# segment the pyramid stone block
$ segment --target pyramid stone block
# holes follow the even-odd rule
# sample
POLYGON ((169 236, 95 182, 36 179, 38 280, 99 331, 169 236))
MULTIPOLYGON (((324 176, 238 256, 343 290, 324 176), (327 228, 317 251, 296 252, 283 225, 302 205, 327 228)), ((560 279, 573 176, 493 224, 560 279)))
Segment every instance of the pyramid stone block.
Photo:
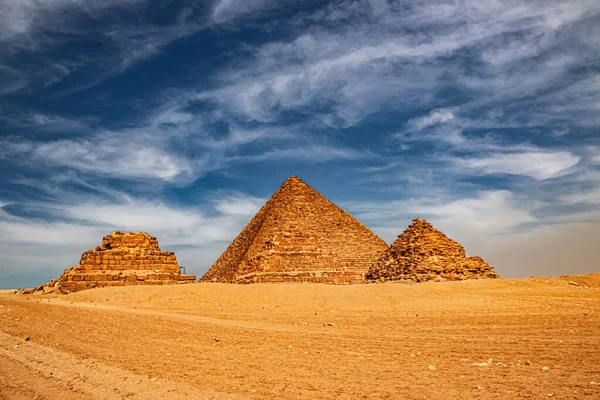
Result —
POLYGON ((271 282, 308 282, 345 284, 364 282, 364 274, 387 248, 386 243, 348 213, 335 205, 297 177, 292 176, 278 189, 201 279, 205 281, 236 283, 271 282))
POLYGON ((371 267, 366 275, 366 281, 405 280, 418 282, 432 280, 438 281, 495 278, 499 277, 490 265, 484 262, 481 257, 469 257, 461 245, 448 237, 425 220, 415 219, 409 227, 395 240, 381 257, 378 262, 371 267))
POLYGON ((38 287, 46 293, 60 293, 64 294, 97 287, 134 285, 190 283, 195 281, 195 276, 179 274, 179 266, 174 253, 161 251, 156 238, 144 232, 126 232, 118 231, 104 237, 102 245, 83 253, 78 265, 65 270, 59 280, 53 280, 45 285, 38 287))

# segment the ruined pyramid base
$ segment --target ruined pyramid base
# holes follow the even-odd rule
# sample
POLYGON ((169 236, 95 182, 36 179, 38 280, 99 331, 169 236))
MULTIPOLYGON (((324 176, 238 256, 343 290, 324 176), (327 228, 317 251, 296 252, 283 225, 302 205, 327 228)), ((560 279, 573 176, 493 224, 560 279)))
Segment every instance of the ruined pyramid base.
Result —
POLYGON ((364 283, 364 275, 351 272, 344 272, 318 271, 310 272, 304 271, 302 272, 276 272, 270 273, 266 272, 254 273, 238 276, 233 283, 243 284, 258 283, 316 283, 339 284, 353 284, 364 283))
POLYGON ((148 285, 171 285, 176 284, 195 283, 196 276, 163 271, 138 270, 98 271, 85 272, 80 270, 69 269, 57 280, 53 280, 42 286, 35 288, 32 292, 36 293, 38 292, 46 294, 66 294, 94 288, 121 286, 148 285))
POLYGON ((500 277, 494 271, 492 267, 481 258, 476 256, 457 259, 448 259, 444 257, 435 256, 419 260, 418 263, 405 262, 390 257, 389 253, 381 258, 378 268, 369 271, 365 278, 367 282, 384 281, 412 281, 416 282, 435 281, 452 281, 478 279, 495 279, 500 277))

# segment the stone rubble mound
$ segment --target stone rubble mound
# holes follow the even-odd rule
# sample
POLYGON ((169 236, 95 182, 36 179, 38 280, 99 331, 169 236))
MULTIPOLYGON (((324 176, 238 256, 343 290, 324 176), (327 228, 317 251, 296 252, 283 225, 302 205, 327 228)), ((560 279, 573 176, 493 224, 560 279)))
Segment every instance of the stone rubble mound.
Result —
POLYGON ((368 281, 402 280, 420 282, 432 280, 439 281, 495 278, 499 277, 494 271, 492 266, 486 263, 481 257, 467 256, 465 250, 461 245, 433 227, 429 222, 417 218, 412 223, 389 247, 387 251, 383 253, 378 262, 371 267, 364 278, 368 281))
POLYGON ((196 276, 180 274, 177 260, 174 253, 161 251, 156 238, 144 232, 126 232, 118 231, 104 237, 102 244, 94 249, 84 252, 78 265, 64 271, 61 277, 36 288, 32 292, 64 294, 97 287, 135 285, 159 285, 195 282, 196 276))
POLYGON ((202 281, 236 283, 277 282, 305 282, 347 284, 364 282, 364 275, 371 264, 375 263, 387 247, 386 243, 348 213, 335 205, 297 177, 293 176, 285 181, 201 279, 202 281))

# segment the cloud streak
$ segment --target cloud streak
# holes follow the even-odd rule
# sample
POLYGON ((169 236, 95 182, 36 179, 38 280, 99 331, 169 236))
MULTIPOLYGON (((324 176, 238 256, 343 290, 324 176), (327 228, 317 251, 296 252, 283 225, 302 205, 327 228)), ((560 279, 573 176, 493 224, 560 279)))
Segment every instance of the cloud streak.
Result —
POLYGON ((582 159, 578 156, 564 151, 562 152, 529 152, 505 154, 495 154, 485 157, 457 159, 454 161, 457 165, 488 174, 512 174, 529 176, 538 180, 543 180, 555 177, 573 167, 582 159))

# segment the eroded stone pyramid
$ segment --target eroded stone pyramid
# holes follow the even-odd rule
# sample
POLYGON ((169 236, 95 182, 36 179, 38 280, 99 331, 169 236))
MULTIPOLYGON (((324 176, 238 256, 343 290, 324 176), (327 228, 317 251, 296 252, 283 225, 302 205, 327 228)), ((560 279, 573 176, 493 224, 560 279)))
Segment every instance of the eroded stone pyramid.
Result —
POLYGON ((195 275, 183 275, 179 273, 179 266, 173 252, 161 252, 156 238, 144 232, 126 232, 118 231, 104 237, 102 245, 83 253, 78 265, 65 270, 59 280, 53 280, 42 287, 35 288, 38 292, 42 290, 46 293, 68 293, 96 287, 134 285, 156 285, 171 284, 195 281, 195 275))
POLYGON ((429 222, 417 218, 412 223, 390 246, 375 265, 371 267, 366 275, 366 281, 407 280, 420 282, 431 280, 454 280, 498 278, 492 267, 479 257, 469 257, 462 246, 435 228, 429 222))
POLYGON ((297 177, 292 176, 278 189, 201 279, 205 281, 236 283, 271 282, 312 282, 335 283, 358 283, 364 281, 364 275, 370 267, 387 248, 386 243, 348 213, 335 205, 297 177))

